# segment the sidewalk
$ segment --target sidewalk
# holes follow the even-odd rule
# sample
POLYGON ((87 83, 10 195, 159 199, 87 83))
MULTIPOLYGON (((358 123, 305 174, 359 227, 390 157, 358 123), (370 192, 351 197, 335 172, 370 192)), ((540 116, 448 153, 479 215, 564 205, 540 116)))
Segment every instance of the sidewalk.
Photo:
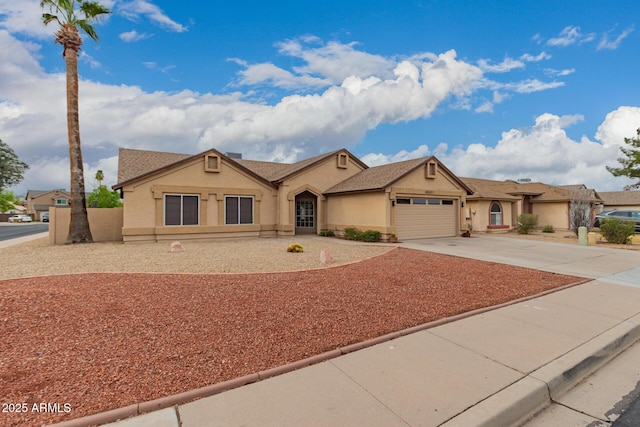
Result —
MULTIPOLYGON (((506 426, 517 425, 550 403, 640 338, 640 257, 637 252, 483 236, 470 239, 436 239, 406 243, 406 247, 498 262, 597 279, 587 283, 406 335, 306 367, 186 403, 174 405, 170 399, 126 408, 129 413, 158 410, 110 424, 114 427, 173 426, 335 426, 506 426)), ((66 426, 106 422, 112 414, 66 422, 66 426)))

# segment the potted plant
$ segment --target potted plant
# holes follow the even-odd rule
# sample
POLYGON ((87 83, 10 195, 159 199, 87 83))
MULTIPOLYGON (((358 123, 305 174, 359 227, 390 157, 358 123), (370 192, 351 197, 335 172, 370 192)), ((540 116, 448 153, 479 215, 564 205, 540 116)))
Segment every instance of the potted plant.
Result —
POLYGON ((389 237, 389 242, 392 243, 397 243, 398 241, 395 233, 391 233, 389 237))

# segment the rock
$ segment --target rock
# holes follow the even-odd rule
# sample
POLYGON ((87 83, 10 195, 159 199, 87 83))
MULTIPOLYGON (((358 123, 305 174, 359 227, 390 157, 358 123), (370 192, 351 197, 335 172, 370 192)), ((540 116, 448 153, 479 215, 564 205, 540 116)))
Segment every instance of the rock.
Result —
POLYGON ((325 264, 330 264, 334 261, 332 256, 329 250, 324 250, 324 249, 320 251, 320 261, 325 264))
POLYGON ((176 241, 171 243, 170 252, 181 252, 186 250, 184 248, 179 241, 176 241))

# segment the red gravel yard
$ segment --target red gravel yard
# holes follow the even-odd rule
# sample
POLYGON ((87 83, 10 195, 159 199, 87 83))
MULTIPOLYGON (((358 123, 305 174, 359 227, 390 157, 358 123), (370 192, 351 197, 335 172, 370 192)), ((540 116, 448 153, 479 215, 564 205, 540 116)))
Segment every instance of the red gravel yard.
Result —
POLYGON ((67 420, 195 389, 281 365, 378 336, 453 315, 510 301, 581 280, 575 277, 407 249, 398 248, 377 257, 338 267, 296 272, 241 274, 183 274, 105 273, 51 276, 0 281, 0 394, 3 404, 0 426, 29 426, 67 420), (33 412, 33 404, 57 403, 60 411, 33 412), (16 413, 16 404, 28 409, 26 413, 16 413))

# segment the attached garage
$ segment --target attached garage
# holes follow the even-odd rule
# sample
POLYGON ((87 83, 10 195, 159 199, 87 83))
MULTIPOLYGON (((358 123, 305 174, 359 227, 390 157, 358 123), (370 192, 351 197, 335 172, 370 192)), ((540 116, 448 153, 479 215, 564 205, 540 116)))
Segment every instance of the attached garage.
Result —
POLYGON ((459 212, 457 200, 449 198, 431 198, 418 197, 414 198, 397 198, 395 209, 396 233, 398 239, 403 240, 412 239, 456 236, 458 228, 458 212, 459 212))

